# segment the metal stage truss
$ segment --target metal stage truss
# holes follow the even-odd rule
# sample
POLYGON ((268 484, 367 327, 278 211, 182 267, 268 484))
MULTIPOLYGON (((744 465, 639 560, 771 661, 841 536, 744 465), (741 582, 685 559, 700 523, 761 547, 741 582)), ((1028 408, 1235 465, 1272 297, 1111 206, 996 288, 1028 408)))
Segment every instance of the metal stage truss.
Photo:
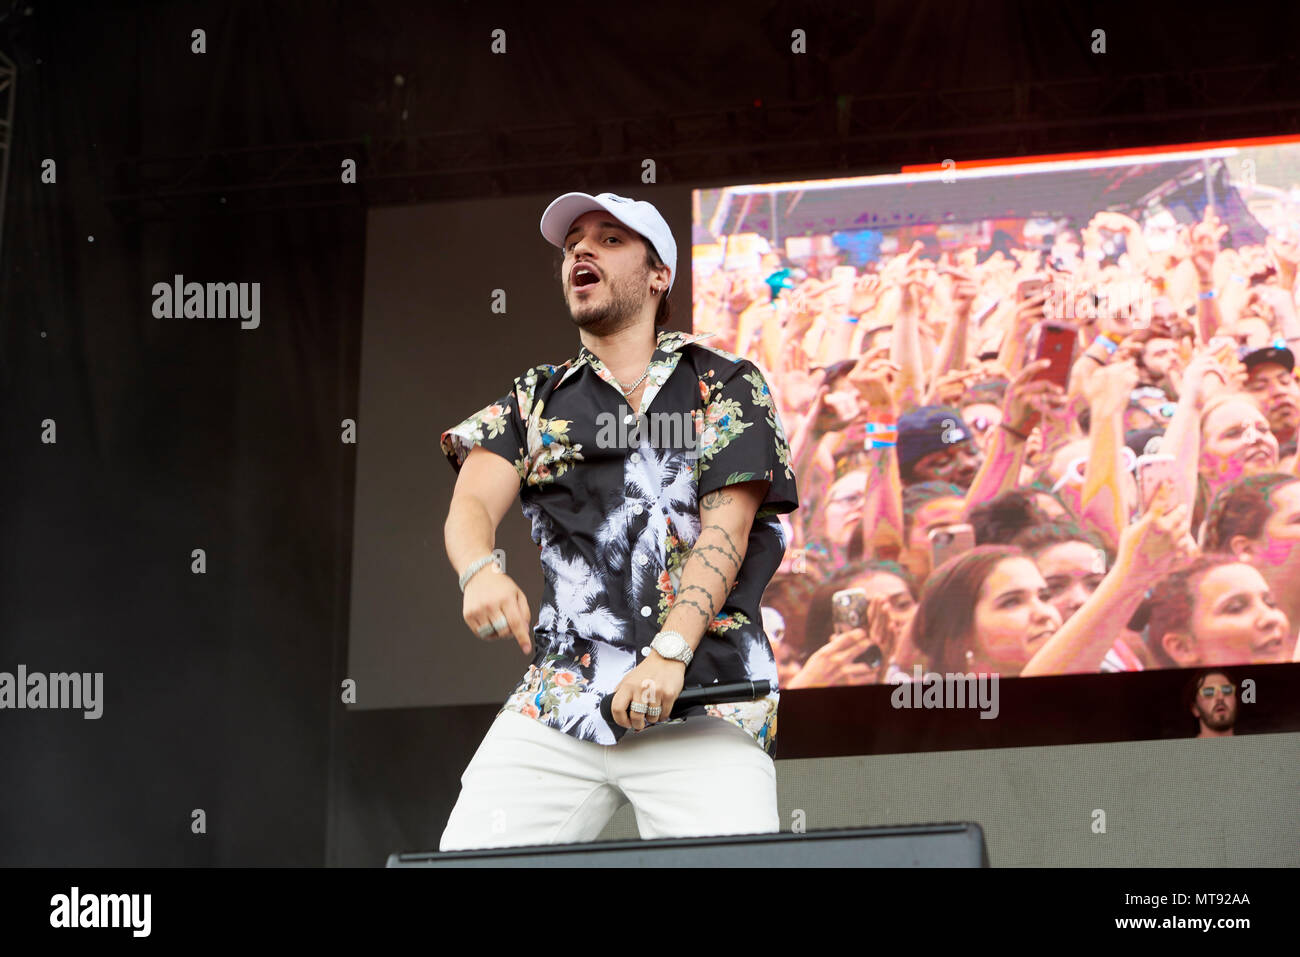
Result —
POLYGON ((635 184, 644 158, 655 159, 658 183, 718 184, 752 179, 864 173, 905 163, 939 162, 946 158, 1018 155, 1288 133, 1300 131, 1300 90, 1288 65, 1275 62, 1223 69, 1020 83, 983 89, 926 90, 902 94, 846 95, 837 98, 607 119, 592 123, 450 130, 223 149, 120 159, 106 190, 111 208, 125 221, 353 204, 376 206, 635 184), (341 182, 342 162, 356 161, 356 186, 341 182))

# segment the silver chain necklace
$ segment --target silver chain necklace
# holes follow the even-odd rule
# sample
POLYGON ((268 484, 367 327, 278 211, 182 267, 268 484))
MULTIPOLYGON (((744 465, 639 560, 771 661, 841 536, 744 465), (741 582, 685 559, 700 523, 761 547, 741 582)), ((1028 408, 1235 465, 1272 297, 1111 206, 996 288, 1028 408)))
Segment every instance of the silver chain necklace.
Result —
POLYGON ((625 397, 626 396, 636 389, 647 376, 649 371, 649 363, 646 368, 646 369, 633 385, 625 389, 623 388, 621 383, 619 383, 619 387, 625 397))

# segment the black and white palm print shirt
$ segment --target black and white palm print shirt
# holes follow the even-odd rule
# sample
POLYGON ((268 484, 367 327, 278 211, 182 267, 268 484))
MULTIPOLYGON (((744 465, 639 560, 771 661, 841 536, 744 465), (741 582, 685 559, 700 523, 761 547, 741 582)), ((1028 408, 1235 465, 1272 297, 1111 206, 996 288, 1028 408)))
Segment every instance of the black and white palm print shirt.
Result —
POLYGON ((711 715, 743 729, 774 758, 779 688, 777 670, 759 609, 763 592, 782 561, 787 541, 778 517, 799 507, 786 436, 765 377, 752 361, 699 343, 710 335, 659 330, 639 410, 630 409, 611 372, 586 347, 564 364, 536 366, 515 379, 512 391, 441 435, 441 448, 457 471, 473 448, 480 445, 512 462, 519 476, 521 505, 540 551, 545 586, 533 635, 534 660, 503 706, 581 740, 614 746, 627 730, 604 721, 598 705, 647 654, 675 599, 682 570, 701 528, 699 499, 729 484, 768 479, 770 486, 757 512, 734 588, 703 637, 684 676, 684 687, 748 680, 769 680, 773 693, 753 702, 695 706, 666 724, 711 715))

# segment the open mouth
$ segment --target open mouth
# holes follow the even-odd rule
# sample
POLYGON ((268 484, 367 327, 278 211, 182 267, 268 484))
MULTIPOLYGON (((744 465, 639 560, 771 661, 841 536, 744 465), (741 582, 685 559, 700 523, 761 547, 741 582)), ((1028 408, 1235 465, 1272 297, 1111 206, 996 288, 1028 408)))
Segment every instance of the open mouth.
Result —
POLYGON ((583 288, 597 284, 601 281, 597 272, 593 268, 580 264, 575 266, 571 274, 571 284, 574 289, 583 288))

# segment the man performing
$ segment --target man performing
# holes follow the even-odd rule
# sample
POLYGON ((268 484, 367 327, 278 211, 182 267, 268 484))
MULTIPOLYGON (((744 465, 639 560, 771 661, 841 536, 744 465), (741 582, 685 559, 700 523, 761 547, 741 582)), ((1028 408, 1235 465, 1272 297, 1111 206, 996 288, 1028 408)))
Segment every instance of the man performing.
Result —
POLYGON ((567 193, 550 204, 541 218, 541 234, 561 251, 561 292, 582 340, 577 357, 525 371, 509 393, 441 435, 442 449, 459 473, 445 527, 446 550, 464 591, 463 619, 480 638, 513 638, 532 661, 461 777, 462 790, 439 844, 442 850, 591 841, 623 803, 631 801, 642 838, 773 832, 779 830, 774 763, 778 687, 775 660, 761 621, 761 595, 782 561, 786 542, 777 516, 799 507, 787 440, 763 374, 751 361, 699 344, 706 336, 665 331, 678 251, 669 226, 652 204, 610 194, 567 193), (518 493, 541 553, 545 587, 535 629, 524 593, 492 560, 496 528, 518 493), (682 688, 746 680, 770 680, 773 693, 753 702, 693 706, 669 718, 682 688), (612 694, 613 726, 601 715, 600 702, 612 694))

